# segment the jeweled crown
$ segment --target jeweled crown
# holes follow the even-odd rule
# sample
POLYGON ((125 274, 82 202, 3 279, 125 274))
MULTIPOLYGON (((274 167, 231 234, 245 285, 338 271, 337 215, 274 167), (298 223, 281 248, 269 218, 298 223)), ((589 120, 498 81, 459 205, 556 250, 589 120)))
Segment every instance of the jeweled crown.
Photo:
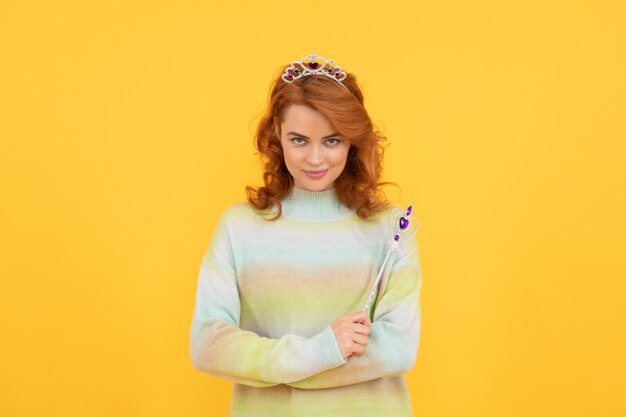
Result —
POLYGON ((290 83, 302 77, 313 75, 322 75, 333 79, 347 89, 347 87, 341 82, 347 77, 346 73, 342 71, 340 66, 336 66, 333 60, 327 60, 318 56, 312 51, 308 56, 306 56, 299 61, 293 61, 290 66, 287 67, 281 77, 285 82, 290 83))

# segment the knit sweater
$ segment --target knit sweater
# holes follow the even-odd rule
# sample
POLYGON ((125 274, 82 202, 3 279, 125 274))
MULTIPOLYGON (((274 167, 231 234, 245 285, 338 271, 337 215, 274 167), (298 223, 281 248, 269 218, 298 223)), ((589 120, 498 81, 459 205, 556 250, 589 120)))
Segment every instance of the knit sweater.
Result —
POLYGON ((266 220, 276 214, 276 206, 266 210, 257 210, 247 202, 236 203, 228 207, 220 216, 200 267, 190 335, 190 351, 194 369, 234 382, 230 407, 232 417, 350 417, 412 416, 411 401, 404 374, 413 368, 419 346, 421 316, 420 307, 421 271, 416 237, 400 242, 400 248, 391 254, 382 277, 377 296, 372 302, 368 313, 372 322, 368 343, 363 354, 343 357, 331 326, 341 315, 362 311, 386 254, 386 241, 390 235, 389 214, 393 206, 364 220, 340 201, 334 188, 317 192, 292 187, 290 194, 282 200, 282 216, 276 221, 266 220))

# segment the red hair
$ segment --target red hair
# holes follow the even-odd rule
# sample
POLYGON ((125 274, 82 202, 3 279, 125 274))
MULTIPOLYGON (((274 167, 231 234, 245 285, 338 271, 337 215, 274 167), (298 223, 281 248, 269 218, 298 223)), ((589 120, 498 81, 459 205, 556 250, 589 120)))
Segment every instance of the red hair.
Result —
POLYGON ((293 104, 307 105, 325 115, 339 134, 350 143, 346 164, 344 169, 334 184, 338 197, 349 208, 356 209, 357 215, 363 219, 385 210, 390 204, 380 186, 394 183, 380 181, 384 151, 382 143, 386 139, 373 124, 364 106, 364 97, 353 74, 346 72, 347 76, 342 82, 347 88, 342 87, 338 82, 322 75, 313 75, 302 77, 291 83, 284 82, 280 77, 287 66, 283 66, 270 86, 269 105, 259 123, 254 140, 254 144, 260 156, 264 166, 263 180, 265 185, 261 187, 246 186, 246 193, 249 201, 255 208, 264 210, 275 204, 279 211, 272 220, 278 219, 282 213, 281 199, 289 193, 294 184, 293 177, 287 169, 278 133, 286 108, 293 104))

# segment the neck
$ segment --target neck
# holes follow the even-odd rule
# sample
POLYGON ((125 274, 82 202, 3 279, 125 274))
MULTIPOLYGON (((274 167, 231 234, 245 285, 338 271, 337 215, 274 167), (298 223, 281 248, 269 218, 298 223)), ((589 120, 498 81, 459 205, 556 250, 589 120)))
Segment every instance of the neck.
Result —
POLYGON ((313 191, 292 187, 289 194, 281 201, 282 207, 282 216, 288 219, 310 222, 326 222, 338 220, 355 213, 352 209, 348 208, 339 198, 335 188, 319 191, 313 191))

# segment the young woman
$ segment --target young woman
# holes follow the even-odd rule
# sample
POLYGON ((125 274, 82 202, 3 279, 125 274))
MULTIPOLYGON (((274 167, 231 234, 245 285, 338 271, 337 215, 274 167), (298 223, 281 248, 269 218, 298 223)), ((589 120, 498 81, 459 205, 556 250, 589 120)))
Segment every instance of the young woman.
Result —
POLYGON ((412 416, 411 401, 404 375, 415 363, 419 343, 421 272, 417 242, 414 238, 403 240, 387 261, 375 299, 366 313, 363 309, 387 252, 392 207, 380 189, 384 137, 375 130, 364 106, 364 98, 354 76, 313 53, 285 68, 272 84, 269 105, 256 134, 256 145, 264 161, 264 187, 246 187, 248 201, 228 206, 219 219, 200 268, 190 339, 191 357, 195 369, 234 382, 231 403, 231 416, 307 416, 377 416, 412 416))

